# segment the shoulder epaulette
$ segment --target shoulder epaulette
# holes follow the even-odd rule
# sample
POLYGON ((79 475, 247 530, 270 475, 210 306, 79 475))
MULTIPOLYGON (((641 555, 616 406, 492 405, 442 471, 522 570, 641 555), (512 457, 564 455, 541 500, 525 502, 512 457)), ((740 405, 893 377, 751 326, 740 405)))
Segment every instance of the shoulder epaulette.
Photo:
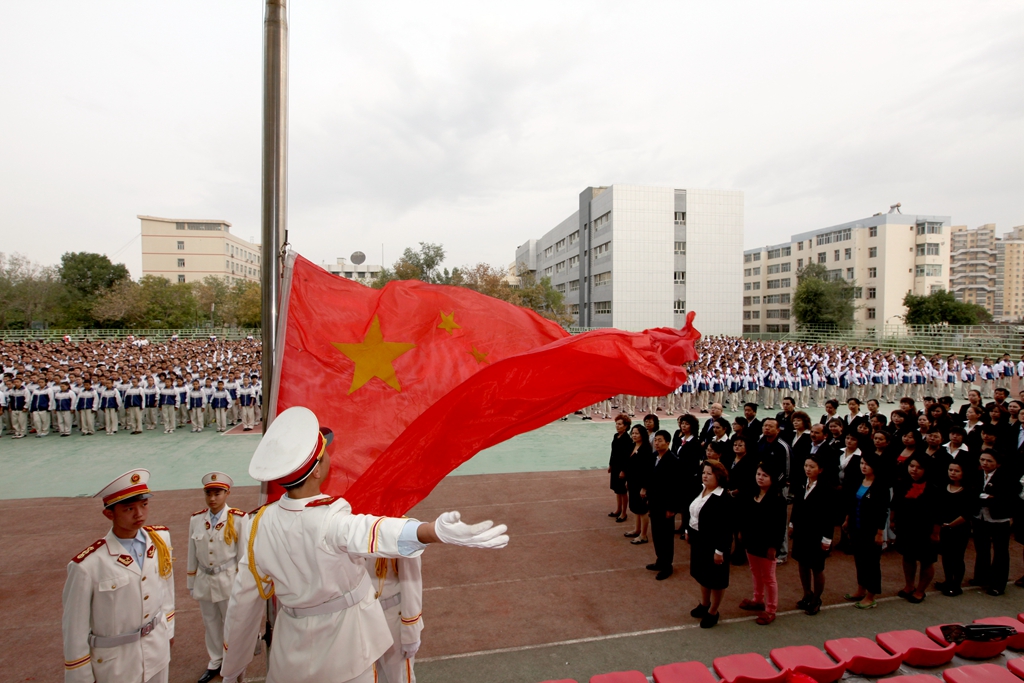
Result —
POLYGON ((153 525, 149 526, 142 527, 148 531, 169 531, 169 528, 167 526, 159 525, 153 525))
POLYGON ((194 516, 202 514, 208 512, 208 508, 204 508, 204 509, 198 511, 191 514, 191 516, 194 516))
POLYGON ((238 516, 243 517, 247 516, 247 513, 239 509, 235 508, 229 508, 229 512, 230 514, 238 516))
POLYGON ((338 500, 340 497, 325 497, 327 498, 318 499, 307 503, 305 507, 313 507, 329 505, 338 500))
POLYGON ((82 551, 74 557, 72 561, 76 563, 82 562, 85 558, 98 549, 105 545, 105 539, 100 539, 82 551))

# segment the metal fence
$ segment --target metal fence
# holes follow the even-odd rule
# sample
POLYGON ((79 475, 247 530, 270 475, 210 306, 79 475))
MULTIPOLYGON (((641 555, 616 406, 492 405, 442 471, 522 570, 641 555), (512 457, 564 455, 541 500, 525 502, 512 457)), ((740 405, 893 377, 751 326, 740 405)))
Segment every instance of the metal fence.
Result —
POLYGON ((928 355, 937 353, 995 357, 1008 352, 1016 361, 1024 351, 1024 326, 1012 325, 987 325, 965 326, 933 325, 925 326, 886 325, 872 330, 840 330, 819 326, 798 326, 793 332, 778 334, 747 334, 746 337, 768 340, 779 340, 875 348, 897 351, 903 350, 914 352, 919 350, 928 355))
POLYGON ((260 328, 186 328, 184 329, 58 329, 36 330, 0 330, 0 341, 43 341, 50 342, 59 341, 66 335, 74 342, 89 340, 118 340, 133 336, 137 338, 145 338, 153 342, 161 342, 169 339, 176 334, 179 339, 207 339, 214 334, 218 340, 241 340, 251 335, 256 340, 261 339, 260 328))

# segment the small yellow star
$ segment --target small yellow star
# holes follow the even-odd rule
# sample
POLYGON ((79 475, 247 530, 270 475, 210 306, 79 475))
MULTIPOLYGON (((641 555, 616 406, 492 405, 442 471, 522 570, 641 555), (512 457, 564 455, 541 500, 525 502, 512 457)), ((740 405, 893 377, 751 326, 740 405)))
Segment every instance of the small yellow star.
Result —
POLYGON ((479 364, 489 364, 489 361, 487 359, 488 353, 481 352, 474 347, 473 346, 469 352, 479 364))
POLYGON ((375 377, 380 379, 397 391, 402 391, 393 366, 393 361, 416 346, 411 343, 385 342, 383 338, 378 317, 375 315, 361 343, 330 343, 338 350, 356 364, 351 386, 348 392, 350 395, 375 377))
POLYGON ((442 323, 437 327, 444 330, 451 336, 454 329, 461 329, 461 326, 454 322, 454 311, 450 314, 445 314, 442 310, 440 313, 442 323))

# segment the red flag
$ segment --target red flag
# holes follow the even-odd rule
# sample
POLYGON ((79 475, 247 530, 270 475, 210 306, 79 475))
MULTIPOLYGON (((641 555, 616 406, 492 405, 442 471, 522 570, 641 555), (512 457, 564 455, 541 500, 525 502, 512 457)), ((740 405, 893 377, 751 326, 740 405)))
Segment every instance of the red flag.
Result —
POLYGON ((404 430, 400 438, 388 448, 344 495, 355 511, 400 516, 426 497, 442 478, 481 450, 544 425, 564 415, 618 393, 646 396, 666 395, 687 379, 682 363, 697 359, 694 343, 701 336, 692 326, 693 312, 689 313, 683 330, 662 328, 634 334, 617 330, 597 330, 563 340, 506 359, 481 370, 440 399, 404 430))
MULTIPOLYGON (((296 257, 288 298, 276 412, 301 404, 316 412, 321 424, 335 430, 331 471, 325 490, 340 496, 423 411, 475 373, 503 359, 569 336, 563 328, 535 313, 464 288, 429 285, 419 281, 393 281, 379 291, 329 273, 301 257, 296 257)), ((282 492, 271 488, 269 500, 275 500, 282 492)))

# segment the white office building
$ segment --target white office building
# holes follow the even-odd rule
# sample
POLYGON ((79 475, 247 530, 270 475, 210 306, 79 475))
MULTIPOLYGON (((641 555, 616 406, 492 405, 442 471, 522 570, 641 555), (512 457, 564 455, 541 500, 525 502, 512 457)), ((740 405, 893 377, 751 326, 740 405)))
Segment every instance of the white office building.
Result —
POLYGON ((580 327, 611 327, 632 331, 656 327, 682 327, 688 310, 696 312, 695 326, 705 335, 739 335, 742 327, 742 298, 743 220, 743 192, 724 190, 680 189, 618 184, 605 187, 589 187, 579 194, 579 209, 539 238, 529 240, 517 249, 516 258, 520 273, 528 271, 539 277, 550 277, 554 287, 564 294, 566 305, 580 327))
POLYGON ((743 333, 789 333, 795 326, 792 305, 799 271, 811 263, 823 265, 831 278, 852 281, 855 285, 855 329, 883 329, 883 325, 901 325, 906 311, 902 301, 907 293, 927 295, 949 287, 950 245, 950 217, 889 213, 793 235, 790 241, 745 251, 743 259, 743 333))

